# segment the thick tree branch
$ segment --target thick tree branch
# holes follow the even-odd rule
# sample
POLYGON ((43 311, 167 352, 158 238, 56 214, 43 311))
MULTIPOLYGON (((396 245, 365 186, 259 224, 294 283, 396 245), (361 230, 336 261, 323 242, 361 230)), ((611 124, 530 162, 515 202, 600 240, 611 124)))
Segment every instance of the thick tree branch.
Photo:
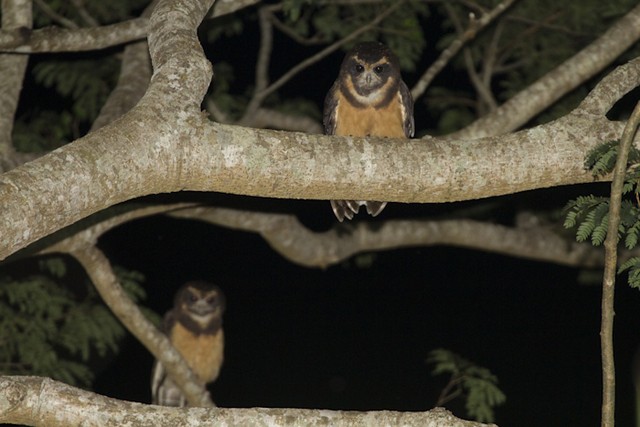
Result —
POLYGON ((640 5, 638 5, 612 26, 600 37, 581 51, 510 99, 493 112, 479 119, 464 129, 448 136, 453 139, 473 137, 477 138, 492 135, 499 135, 517 129, 569 92, 599 72, 617 58, 640 38, 640 5))
MULTIPOLYGON (((149 116, 138 104, 126 117, 48 155, 4 174, 0 178, 0 200, 6 208, 0 221, 0 234, 6 244, 0 247, 0 259, 54 231, 113 204, 147 194, 185 190, 214 191, 271 197, 328 199, 335 198, 416 202, 437 202, 474 199, 560 185, 591 182, 593 178, 583 167, 583 154, 603 141, 614 139, 621 132, 622 124, 574 114, 552 123, 507 136, 464 141, 406 141, 390 144, 382 140, 297 134, 250 129, 207 123, 199 116, 185 114, 175 125, 168 111, 158 111, 160 119, 149 116), (351 165, 375 165, 375 169, 362 168, 351 165), (166 167, 158 171, 157 164, 162 164, 166 167), (346 177, 340 171, 352 171, 346 177)), ((153 99, 151 88, 145 98, 153 99)))
POLYGON ((222 425, 232 427, 277 426, 310 426, 363 427, 391 425, 395 426, 466 427, 490 427, 486 424, 461 420, 442 408, 438 408, 425 412, 404 412, 384 411, 358 412, 309 409, 253 408, 242 409, 208 408, 175 408, 146 405, 109 398, 63 384, 46 378, 0 376, 0 422, 49 427, 65 427, 78 424, 84 427, 168 426, 183 427, 201 425, 222 425))

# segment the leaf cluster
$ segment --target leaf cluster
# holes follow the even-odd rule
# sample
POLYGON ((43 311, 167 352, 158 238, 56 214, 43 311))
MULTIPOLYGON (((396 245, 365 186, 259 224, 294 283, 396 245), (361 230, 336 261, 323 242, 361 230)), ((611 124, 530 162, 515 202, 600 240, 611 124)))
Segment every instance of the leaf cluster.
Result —
MULTIPOLYGON (((565 216, 564 228, 576 228, 576 241, 583 242, 589 240, 595 246, 601 245, 606 240, 609 216, 609 198, 590 195, 579 197, 568 202, 563 211, 565 216)), ((630 250, 637 246, 640 234, 640 190, 637 186, 640 182, 640 150, 632 146, 628 156, 627 171, 623 188, 623 195, 627 197, 621 201, 620 222, 618 229, 618 239, 623 239, 625 247, 630 250)), ((600 177, 611 173, 614 169, 619 147, 619 141, 610 141, 600 145, 589 152, 585 159, 585 168, 590 169, 595 177, 600 177)), ((633 257, 619 267, 619 273, 629 270, 629 285, 640 288, 640 258, 633 257)))
MULTIPOLYGON (((6 274, 0 277, 0 373, 12 375, 34 375, 47 376, 74 385, 88 386, 94 380, 90 365, 97 358, 103 358, 118 351, 120 342, 125 335, 125 329, 101 300, 91 283, 86 282, 73 288, 63 280, 68 270, 63 258, 46 258, 39 262, 40 273, 17 279, 6 274)), ((125 290, 135 302, 147 297, 140 282, 145 278, 139 273, 118 269, 119 276, 125 290)), ((156 323, 160 317, 153 313, 156 323)), ((145 310, 148 316, 151 311, 145 310)))
POLYGON ((442 397, 443 401, 451 400, 452 397, 463 396, 468 416, 480 422, 493 422, 495 418, 493 408, 506 402, 506 395, 497 387, 498 379, 488 369, 478 366, 473 363, 446 349, 437 349, 430 352, 427 362, 434 365, 431 375, 450 374, 450 379, 448 388, 452 387, 456 390, 442 397))

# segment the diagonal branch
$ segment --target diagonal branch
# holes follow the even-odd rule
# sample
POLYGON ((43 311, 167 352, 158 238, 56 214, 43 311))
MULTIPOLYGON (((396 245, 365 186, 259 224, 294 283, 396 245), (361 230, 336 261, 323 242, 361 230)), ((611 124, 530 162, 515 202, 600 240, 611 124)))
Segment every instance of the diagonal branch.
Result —
MULTIPOLYGON (((469 41, 473 39, 478 33, 492 22, 503 12, 513 4, 515 0, 505 0, 497 5, 493 10, 488 13, 484 14, 478 20, 471 16, 469 28, 454 40, 449 47, 442 52, 438 58, 423 74, 411 90, 412 97, 415 100, 421 97, 433 79, 465 45, 469 41)), ((450 7, 446 2, 445 6, 450 7)))

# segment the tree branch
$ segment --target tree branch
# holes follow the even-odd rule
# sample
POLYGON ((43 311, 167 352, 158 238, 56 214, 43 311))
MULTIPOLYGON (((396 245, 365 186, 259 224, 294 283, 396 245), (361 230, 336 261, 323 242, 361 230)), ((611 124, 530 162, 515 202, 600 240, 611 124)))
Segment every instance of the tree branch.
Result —
POLYGON ((601 427, 615 427, 615 368, 613 342, 614 303, 615 283, 615 277, 617 273, 617 249, 619 237, 618 232, 623 188, 626 176, 628 153, 633 143, 640 120, 640 102, 638 102, 623 132, 613 175, 611 187, 607 234, 604 244, 605 248, 605 264, 602 288, 601 343, 603 386, 602 417, 601 427))
MULTIPOLYGON (((50 27, 27 32, 22 29, 12 29, 3 28, 0 32, 0 52, 33 53, 72 52, 98 50, 142 39, 147 36, 149 21, 145 16, 118 23, 91 28, 78 28, 76 24, 72 23, 77 28, 66 29, 50 27)), ((213 18, 233 13, 242 8, 247 7, 259 2, 259 0, 225 0, 217 2, 209 17, 213 18)), ((30 29, 30 25, 24 27, 30 29)))
POLYGON ((617 22, 595 41, 559 66, 542 77, 522 91, 514 96, 491 113, 477 120, 462 130, 450 135, 452 139, 473 137, 478 138, 486 136, 503 134, 518 128, 566 94, 596 74, 618 57, 640 38, 640 5, 638 5, 617 22))
POLYGON ((0 35, 0 51, 20 53, 41 53, 87 51, 98 50, 145 38, 148 31, 148 18, 136 18, 127 21, 98 27, 86 28, 65 29, 50 27, 35 30, 27 34, 22 30, 7 31, 3 29, 0 35))
POLYGON ((272 248, 290 261, 308 267, 318 267, 323 268, 343 261, 358 253, 412 247, 444 245, 461 247, 498 253, 503 255, 586 268, 602 267, 602 250, 587 243, 578 243, 560 235, 543 226, 514 228, 501 225, 471 220, 390 220, 379 223, 374 227, 367 223, 355 223, 347 227, 336 228, 320 233, 312 232, 305 227, 292 215, 242 211, 224 208, 198 206, 172 210, 168 215, 173 217, 194 219, 229 228, 259 233, 272 248))
POLYGON ((373 411, 369 412, 338 411, 311 409, 251 408, 244 409, 206 408, 178 408, 162 407, 124 401, 105 397, 45 378, 35 377, 4 376, 0 378, 0 422, 49 427, 66 427, 72 425, 81 425, 85 427, 119 427, 131 424, 140 427, 166 425, 181 427, 200 425, 223 425, 232 427, 275 426, 300 426, 302 419, 305 426, 315 426, 356 427, 393 425, 447 427, 490 427, 486 424, 458 419, 445 409, 439 408, 424 412, 373 411))

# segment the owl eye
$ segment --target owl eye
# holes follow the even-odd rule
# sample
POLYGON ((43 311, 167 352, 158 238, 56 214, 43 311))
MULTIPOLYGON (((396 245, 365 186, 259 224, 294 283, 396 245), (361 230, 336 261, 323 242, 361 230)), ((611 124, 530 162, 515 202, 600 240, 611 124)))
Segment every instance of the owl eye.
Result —
POLYGON ((190 293, 189 293, 188 297, 188 301, 192 303, 198 301, 199 297, 197 295, 190 293))
POLYGON ((211 304, 215 301, 216 297, 216 295, 211 295, 206 298, 206 302, 209 304, 211 304))
POLYGON ((384 67, 383 65, 379 65, 375 67, 374 70, 376 74, 380 74, 384 71, 384 67))
POLYGON ((356 72, 360 73, 364 71, 364 66, 360 64, 356 64, 355 67, 356 72))

